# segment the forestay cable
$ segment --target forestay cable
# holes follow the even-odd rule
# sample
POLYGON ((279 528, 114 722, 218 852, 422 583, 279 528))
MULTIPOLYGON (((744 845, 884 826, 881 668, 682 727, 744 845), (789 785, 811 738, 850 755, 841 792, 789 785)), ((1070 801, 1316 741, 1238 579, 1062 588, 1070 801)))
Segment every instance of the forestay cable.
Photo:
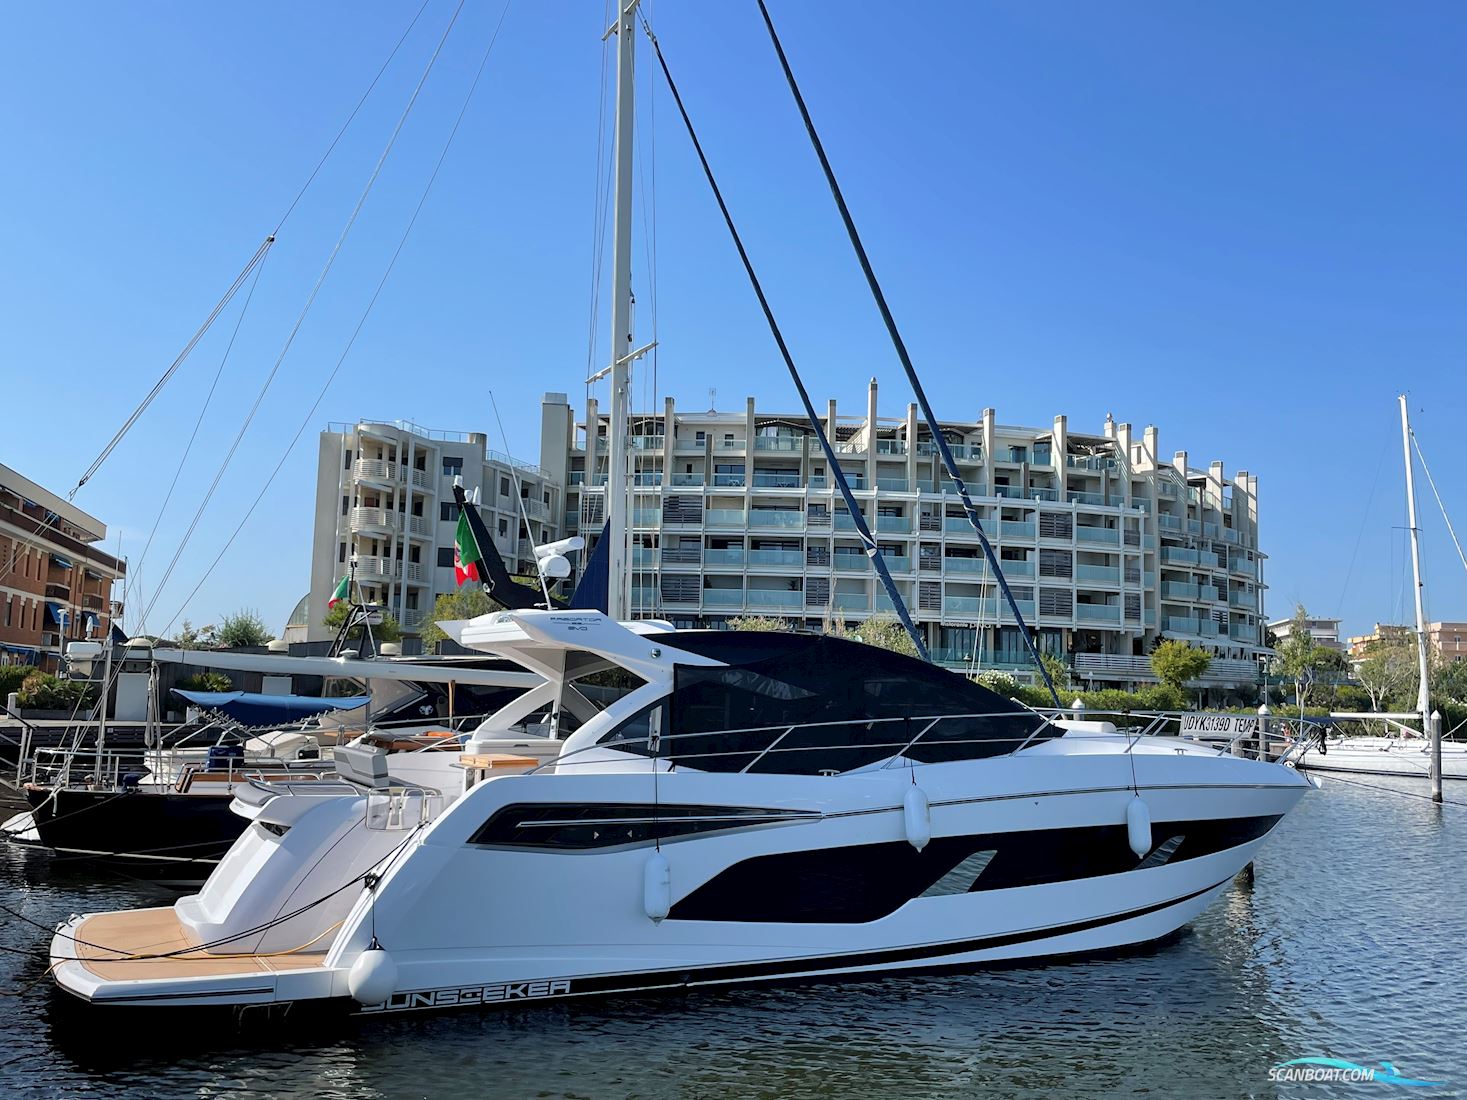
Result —
POLYGON ((74 499, 75 495, 98 470, 176 372, 249 276, 251 270, 258 266, 288 220, 391 63, 430 1, 424 1, 361 96, 272 231, 203 323, 145 398, 129 417, 68 494, 68 500, 74 499))
POLYGON ((720 190, 658 43, 644 17, 641 23, 653 47, 668 86, 768 325, 802 402, 808 419, 820 445, 858 534, 903 626, 912 640, 919 656, 925 661, 930 661, 930 655, 888 570, 879 547, 853 494, 828 436, 818 417, 720 190))
POLYGON ((333 267, 410 115, 427 80, 464 6, 464 0, 460 0, 445 28, 339 236, 250 409, 229 448, 207 492, 144 612, 143 623, 154 606, 214 494, 287 355, 310 312, 325 281, 333 267))
POLYGON ((310 423, 325 396, 346 360, 372 312, 414 228, 456 136, 484 72, 508 13, 511 2, 507 0, 453 125, 415 208, 382 275, 337 362, 323 383, 316 396, 265 482, 218 553, 165 627, 163 633, 167 633, 202 587, 239 535, 268 491, 310 423))
POLYGON ((993 549, 984 531, 976 510, 910 358, 864 247, 763 0, 756 0, 788 84, 796 103, 857 257, 902 366, 909 380, 949 476, 957 491, 968 519, 976 534, 1014 616, 1034 663, 1058 708, 1061 704, 1052 680, 1043 663, 993 549))

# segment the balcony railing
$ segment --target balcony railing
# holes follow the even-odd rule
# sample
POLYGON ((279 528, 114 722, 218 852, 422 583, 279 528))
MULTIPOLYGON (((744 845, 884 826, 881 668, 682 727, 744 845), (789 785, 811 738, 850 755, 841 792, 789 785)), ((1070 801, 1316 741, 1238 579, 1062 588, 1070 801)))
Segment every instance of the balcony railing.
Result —
POLYGON ((749 527, 798 528, 804 525, 804 512, 797 510, 784 510, 754 509, 749 512, 749 527))
POLYGON ((645 451, 663 449, 665 442, 665 435, 632 435, 627 438, 629 449, 645 451))
POLYGON ((744 605, 744 594, 742 589, 705 588, 702 592, 702 602, 705 607, 738 608, 744 605))
POLYGON ((1119 584, 1120 578, 1119 568, 1114 566, 1104 566, 1084 564, 1078 564, 1075 568, 1075 576, 1078 581, 1082 581, 1112 585, 1119 584))
POLYGON ((750 588, 746 593, 748 607, 770 607, 793 608, 803 607, 804 595, 803 590, 769 589, 750 588))
POLYGON ((905 455, 908 450, 906 440, 896 439, 877 439, 875 449, 878 455, 905 455))
POLYGON ((911 517, 903 516, 877 515, 877 527, 878 531, 899 532, 907 532, 911 530, 911 517))
POLYGON ((863 593, 846 593, 836 592, 832 598, 832 605, 836 610, 859 611, 867 611, 870 607, 870 601, 869 596, 863 593))
POLYGON ((755 450, 787 452, 797 452, 801 450, 803 445, 803 437, 793 436, 757 436, 755 440, 755 450))
POLYGON ((745 561, 745 551, 740 548, 727 548, 723 549, 709 549, 704 551, 703 559, 706 566, 742 566, 745 561))
POLYGON ((791 473, 765 473, 756 471, 753 477, 753 485, 758 488, 801 488, 800 475, 791 473))
POLYGON ((745 475, 741 473, 714 473, 713 478, 713 486, 718 487, 744 487, 746 483, 745 475))
POLYGON ((946 557, 941 559, 941 566, 945 571, 955 573, 981 573, 988 569, 988 564, 986 558, 981 556, 973 557, 946 557))
POLYGON ((802 566, 804 562, 804 555, 802 551, 796 550, 752 549, 747 553, 747 561, 750 566, 802 566))
POLYGON ((1001 538, 1017 538, 1032 539, 1035 534, 1035 524, 1031 521, 1018 521, 1002 520, 999 525, 999 533, 1001 538))
POLYGON ((878 490, 892 492, 910 492, 910 484, 906 478, 888 477, 877 477, 876 483, 878 490))
POLYGON ((1077 524, 1075 529, 1077 540, 1084 542, 1119 545, 1119 530, 1115 528, 1104 528, 1077 524))
POLYGON ((673 472, 671 476, 671 485, 681 487, 695 487, 704 485, 704 475, 700 473, 683 473, 673 472))
POLYGON ((1119 623, 1121 618, 1121 605, 1115 604, 1082 603, 1075 604, 1075 616, 1078 621, 1101 622, 1110 622, 1119 623))
POLYGON ((704 513, 704 521, 706 525, 715 526, 744 526, 746 514, 743 509, 707 509, 704 513))
POLYGON ((1095 506, 1105 506, 1105 498, 1104 494, 1084 491, 1068 491, 1066 497, 1068 503, 1095 506))

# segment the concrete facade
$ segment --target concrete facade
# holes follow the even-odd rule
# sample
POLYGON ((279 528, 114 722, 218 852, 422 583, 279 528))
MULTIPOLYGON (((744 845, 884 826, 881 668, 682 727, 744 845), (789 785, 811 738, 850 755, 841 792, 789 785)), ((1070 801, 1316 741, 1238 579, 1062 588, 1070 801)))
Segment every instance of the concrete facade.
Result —
POLYGON ((409 639, 421 633, 439 593, 456 591, 452 559, 458 512, 452 488, 457 476, 470 497, 477 491, 484 522, 510 572, 534 572, 533 546, 561 538, 562 483, 540 468, 488 448, 484 433, 436 431, 403 421, 362 420, 351 424, 332 424, 320 435, 310 589, 304 605, 291 618, 305 620, 303 633, 312 641, 332 636, 321 624, 331 594, 354 553, 358 556, 357 580, 364 598, 395 615, 409 639))
MULTIPOLYGON (((1063 415, 1044 428, 1005 425, 987 408, 974 420, 941 423, 1024 616, 1043 649, 1070 658, 1080 679, 1099 685, 1152 681, 1147 654, 1159 638, 1180 638, 1214 653, 1211 684, 1252 684, 1264 649, 1256 478, 1243 471, 1227 477, 1221 462, 1193 468, 1185 451, 1163 456, 1156 427, 1137 431, 1108 417, 1099 433, 1074 432, 1063 415)), ((635 615, 715 628, 740 615, 771 615, 814 627, 835 617, 849 622, 890 611, 889 601, 862 550, 824 457, 802 414, 760 411, 751 397, 738 412, 686 412, 668 398, 663 408, 631 419, 631 559, 635 615)), ((1003 668, 1029 676, 1023 641, 914 405, 899 419, 879 417, 875 379, 856 415, 828 403, 823 423, 900 591, 937 659, 953 667, 1003 668)), ((608 418, 592 400, 577 420, 563 394, 547 394, 542 409, 542 467, 565 485, 565 528, 594 542, 605 520, 608 418)))

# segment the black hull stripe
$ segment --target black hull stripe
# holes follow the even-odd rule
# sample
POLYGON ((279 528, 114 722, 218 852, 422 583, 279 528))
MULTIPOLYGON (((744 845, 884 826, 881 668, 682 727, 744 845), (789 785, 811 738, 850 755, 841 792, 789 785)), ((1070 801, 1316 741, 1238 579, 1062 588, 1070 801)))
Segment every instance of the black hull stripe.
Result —
MULTIPOLYGON (((578 996, 634 993, 793 976, 816 976, 841 971, 858 970, 905 962, 928 962, 936 964, 953 956, 1043 940, 1094 929, 1153 914, 1191 901, 1231 882, 1233 875, 1185 895, 1136 909, 1070 923, 965 940, 840 955, 814 956, 695 968, 571 978, 571 993, 536 1000, 578 996)), ((370 1015, 412 1010, 415 1006, 405 1005, 400 1009, 375 1009, 370 1015)), ((395 997, 410 997, 415 993, 431 994, 433 990, 401 991, 395 997)), ((514 1000, 501 1003, 524 1005, 530 1001, 514 1000)))

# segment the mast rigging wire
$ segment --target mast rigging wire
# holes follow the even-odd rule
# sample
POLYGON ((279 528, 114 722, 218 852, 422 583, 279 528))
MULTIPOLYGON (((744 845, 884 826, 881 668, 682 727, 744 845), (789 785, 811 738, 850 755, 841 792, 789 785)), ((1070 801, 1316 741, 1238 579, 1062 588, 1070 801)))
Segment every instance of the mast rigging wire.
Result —
POLYGON ((1459 540, 1428 466, 1414 429, 1410 433, 1412 445, 1415 449, 1430 487, 1437 502, 1446 526, 1464 567, 1467 571, 1467 557, 1459 540))
POLYGON ((411 113, 428 78, 462 10, 465 0, 460 0, 444 30, 339 236, 234 440, 231 444, 207 492, 144 612, 142 623, 151 612, 213 496, 315 302, 323 284, 331 271, 411 113))
POLYGON ((851 490, 827 433, 822 426, 732 218, 650 24, 643 15, 642 26, 651 43, 668 86, 770 330, 797 391, 859 536, 904 628, 910 636, 921 659, 930 663, 930 655, 887 568, 880 549, 851 490))
POLYGON ((76 494, 99 470, 113 451, 181 366, 246 279, 251 269, 259 265, 303 197, 335 149, 422 15, 430 0, 424 0, 416 13, 318 161, 290 203, 274 229, 265 239, 252 259, 162 376, 69 492, 66 499, 73 500, 76 494))
POLYGON ((1043 663, 993 549, 984 531, 976 510, 917 374, 860 237, 773 24, 764 0, 756 0, 788 85, 795 101, 865 277, 901 364, 913 389, 950 479, 957 490, 964 509, 1013 613, 1034 663, 1057 707, 1061 705, 1056 689, 1043 663))
POLYGON ((233 544, 275 480, 312 419, 347 358, 373 310, 413 230, 449 152, 484 72, 513 0, 507 0, 453 125, 410 219, 362 315, 334 367, 323 383, 309 409, 262 487, 218 553, 165 627, 165 633, 181 615, 233 544))

